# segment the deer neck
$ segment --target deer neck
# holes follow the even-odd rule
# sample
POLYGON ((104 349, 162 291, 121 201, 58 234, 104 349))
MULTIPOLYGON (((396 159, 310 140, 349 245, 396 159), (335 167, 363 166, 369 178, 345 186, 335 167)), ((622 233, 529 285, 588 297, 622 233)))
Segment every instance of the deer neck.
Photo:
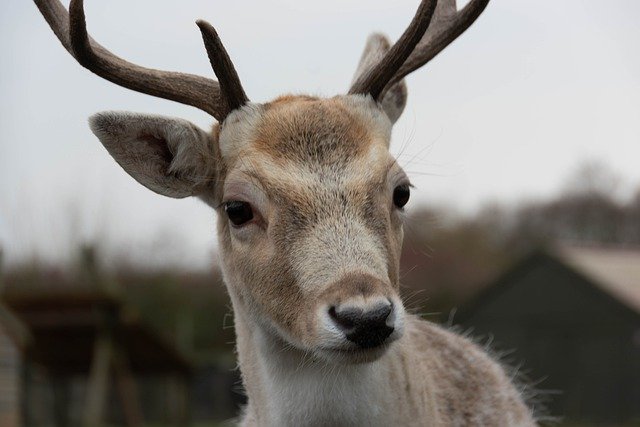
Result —
POLYGON ((287 426, 314 425, 389 425, 393 397, 388 388, 391 360, 397 357, 398 348, 392 349, 377 361, 371 363, 346 365, 332 364, 314 357, 300 350, 293 348, 279 337, 249 316, 241 306, 234 301, 234 314, 239 362, 245 388, 249 401, 244 425, 287 426))

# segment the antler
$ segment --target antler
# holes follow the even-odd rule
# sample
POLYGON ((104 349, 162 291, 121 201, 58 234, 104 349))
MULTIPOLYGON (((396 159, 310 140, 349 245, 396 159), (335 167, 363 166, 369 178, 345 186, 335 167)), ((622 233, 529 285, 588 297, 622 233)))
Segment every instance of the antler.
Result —
POLYGON ((222 43, 215 29, 207 22, 199 19, 196 23, 200 28, 207 53, 214 72, 218 78, 223 97, 226 101, 229 112, 246 104, 249 100, 245 93, 233 64, 222 43))
POLYGON ((68 12, 59 0, 33 0, 45 19, 67 51, 84 67, 103 78, 119 85, 136 91, 193 106, 210 114, 221 122, 234 109, 248 102, 232 63, 218 36, 210 25, 204 22, 199 23, 213 69, 220 82, 197 75, 157 70, 143 67, 129 62, 115 55, 92 39, 87 32, 82 0, 72 0, 68 12))
POLYGON ((353 84, 349 91, 350 94, 370 94, 374 99, 378 100, 384 89, 397 71, 409 57, 429 26, 435 10, 437 0, 423 0, 420 5, 413 19, 405 31, 400 38, 377 64, 359 77, 353 84))
MULTIPOLYGON (((369 93, 377 100, 382 99, 386 91, 408 74, 423 66, 438 54, 473 24, 488 4, 489 0, 471 0, 462 10, 457 11, 456 0, 438 0, 432 17, 425 12, 437 0, 423 0, 413 20, 405 32, 378 65, 369 72, 359 78, 352 86, 349 93, 369 93), (405 37, 414 26, 420 28, 420 40, 415 42, 413 37, 405 37), (410 46, 411 50, 401 62, 399 61, 400 55, 391 55, 394 49, 406 51, 410 46), (423 20, 419 25, 416 20, 423 20), (394 61, 392 56, 397 56, 394 61), (426 20, 426 27, 422 30, 425 24, 426 20)), ((414 36, 419 32, 415 31, 414 36)))

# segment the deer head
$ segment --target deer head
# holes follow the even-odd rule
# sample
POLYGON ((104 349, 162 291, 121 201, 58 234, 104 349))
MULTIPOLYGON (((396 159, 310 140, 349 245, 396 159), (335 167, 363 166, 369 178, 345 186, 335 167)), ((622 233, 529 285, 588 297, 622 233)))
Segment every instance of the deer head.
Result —
POLYGON ((151 95, 195 106, 219 120, 210 134, 181 119, 108 111, 91 117, 90 128, 124 170, 143 185, 160 194, 177 198, 197 196, 218 212, 218 236, 224 276, 236 311, 246 325, 255 325, 266 336, 328 361, 365 362, 379 357, 392 342, 403 334, 404 309, 399 295, 399 256, 403 237, 402 211, 409 198, 411 182, 389 152, 392 124, 399 118, 407 99, 403 77, 428 62, 474 22, 489 0, 473 0, 458 12, 454 0, 423 0, 408 28, 392 47, 383 35, 370 36, 349 93, 326 99, 303 96, 284 96, 267 103, 251 103, 245 94, 235 69, 214 28, 204 21, 197 21, 217 81, 193 75, 147 69, 121 59, 91 39, 87 33, 82 0, 71 0, 69 14, 58 0, 34 0, 43 15, 68 52, 85 68, 119 85, 151 95))

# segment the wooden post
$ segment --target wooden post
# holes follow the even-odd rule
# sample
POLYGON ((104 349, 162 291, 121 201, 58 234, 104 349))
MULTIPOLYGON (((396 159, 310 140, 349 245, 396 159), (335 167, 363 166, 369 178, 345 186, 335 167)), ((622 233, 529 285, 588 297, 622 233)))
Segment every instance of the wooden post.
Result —
POLYGON ((49 373, 48 377, 49 377, 53 390, 53 411, 54 425, 57 427, 66 427, 70 425, 70 419, 69 415, 71 398, 70 393, 70 381, 67 376, 56 373, 49 373))
POLYGON ((21 387, 19 391, 20 401, 20 410, 19 425, 29 426, 33 424, 32 422, 31 411, 32 408, 30 404, 31 394, 31 384, 32 382, 30 366, 25 357, 23 359, 20 368, 21 377, 20 382, 21 387))
POLYGON ((169 375, 166 380, 168 392, 167 395, 167 403, 169 411, 170 422, 177 427, 186 427, 189 422, 189 393, 185 378, 180 374, 169 375))
POLYGON ((94 346, 94 351, 88 384, 87 399, 84 415, 84 425, 87 427, 100 427, 103 423, 104 413, 109 385, 111 362, 113 350, 113 338, 111 334, 107 332, 98 333, 94 346))
POLYGON ((130 427, 138 427, 143 425, 144 420, 135 379, 131 371, 129 361, 126 352, 122 347, 118 346, 114 354, 114 364, 116 381, 126 423, 130 427))
POLYGON ((9 337, 7 331, 4 330, 2 322, 0 324, 0 425, 4 427, 19 427, 20 419, 20 408, 18 398, 20 395, 19 386, 20 360, 21 356, 15 343, 9 337))
POLYGON ((178 424, 181 427, 186 427, 191 424, 191 410, 190 406, 191 402, 190 397, 189 380, 184 376, 180 375, 177 379, 180 397, 181 399, 181 409, 179 413, 179 417, 178 424))

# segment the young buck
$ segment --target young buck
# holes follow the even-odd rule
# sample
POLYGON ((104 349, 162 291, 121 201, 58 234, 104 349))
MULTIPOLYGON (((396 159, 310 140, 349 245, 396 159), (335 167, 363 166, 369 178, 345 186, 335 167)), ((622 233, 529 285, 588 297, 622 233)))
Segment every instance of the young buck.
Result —
POLYGON ((284 96, 263 104, 250 102, 215 30, 207 22, 197 21, 217 81, 193 75, 149 69, 124 61, 94 41, 87 33, 82 0, 72 0, 68 12, 58 0, 34 0, 39 9, 68 52, 85 68, 112 82, 137 91, 197 107, 219 120, 210 134, 184 120, 124 112, 103 112, 90 117, 90 128, 121 167, 143 185, 157 193, 174 198, 198 196, 218 212, 218 236, 224 277, 233 305, 240 367, 249 402, 240 424, 247 426, 414 426, 534 426, 533 416, 501 367, 470 341, 405 312, 399 293, 399 259, 403 237, 402 211, 409 198, 411 182, 389 152, 391 129, 406 104, 405 76, 429 61, 471 25, 484 9, 489 0, 473 0, 458 12, 455 0, 423 0, 408 28, 393 46, 381 35, 370 36, 349 93, 326 99, 308 96, 284 96))

